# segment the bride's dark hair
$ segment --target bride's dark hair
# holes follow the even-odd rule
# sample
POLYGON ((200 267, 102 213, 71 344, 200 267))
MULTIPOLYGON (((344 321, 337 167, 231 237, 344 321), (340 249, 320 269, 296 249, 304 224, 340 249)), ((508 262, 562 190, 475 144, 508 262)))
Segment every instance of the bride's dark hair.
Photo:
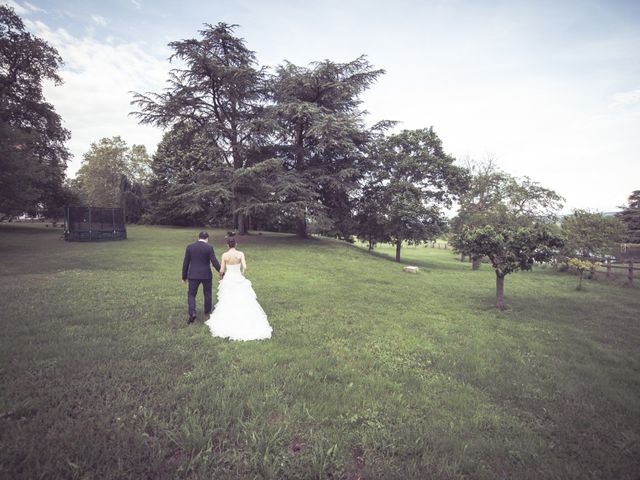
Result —
POLYGON ((235 236, 228 236, 227 239, 227 243, 229 247, 230 248, 234 248, 236 245, 236 241, 235 236))

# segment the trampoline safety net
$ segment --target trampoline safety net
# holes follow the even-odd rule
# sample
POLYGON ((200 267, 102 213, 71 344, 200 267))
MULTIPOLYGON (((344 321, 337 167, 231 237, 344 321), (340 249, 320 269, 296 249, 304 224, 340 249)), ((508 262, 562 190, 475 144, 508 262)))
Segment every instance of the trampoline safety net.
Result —
POLYGON ((120 208, 84 207, 65 207, 65 223, 64 238, 68 241, 89 241, 112 240, 123 240, 127 238, 124 215, 124 210, 120 208))

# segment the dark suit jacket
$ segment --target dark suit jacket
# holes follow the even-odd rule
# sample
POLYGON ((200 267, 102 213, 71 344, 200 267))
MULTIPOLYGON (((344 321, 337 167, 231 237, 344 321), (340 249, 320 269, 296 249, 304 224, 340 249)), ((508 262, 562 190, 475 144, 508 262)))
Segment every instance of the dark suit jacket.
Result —
POLYGON ((189 279, 208 280, 212 279, 212 274, 209 263, 217 270, 215 271, 220 271, 220 265, 215 256, 213 247, 205 242, 197 241, 187 246, 183 263, 182 276, 183 280, 189 279))

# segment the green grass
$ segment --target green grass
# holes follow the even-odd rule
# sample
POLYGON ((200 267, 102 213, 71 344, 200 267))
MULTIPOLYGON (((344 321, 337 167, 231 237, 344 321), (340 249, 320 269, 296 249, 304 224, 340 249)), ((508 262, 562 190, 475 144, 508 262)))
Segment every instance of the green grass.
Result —
MULTIPOLYGON (((391 259, 393 248, 381 247, 373 256, 360 248, 329 240, 300 241, 288 235, 266 234, 241 238, 239 248, 246 252, 251 281, 275 331, 270 341, 239 343, 213 338, 202 321, 186 326, 186 289, 179 277, 184 246, 194 238, 196 229, 131 226, 128 241, 104 243, 67 243, 59 239, 60 231, 34 226, 0 226, 0 478, 130 479, 320 478, 345 479, 478 478, 637 479, 640 462, 640 288, 585 281, 585 291, 575 291, 576 277, 541 268, 508 276, 505 285, 507 312, 494 310, 494 273, 486 264, 477 272, 456 260, 449 250, 422 247, 403 249, 403 262, 421 266, 421 274, 406 274, 391 259)), ((220 257, 223 232, 215 230, 212 242, 220 257)))

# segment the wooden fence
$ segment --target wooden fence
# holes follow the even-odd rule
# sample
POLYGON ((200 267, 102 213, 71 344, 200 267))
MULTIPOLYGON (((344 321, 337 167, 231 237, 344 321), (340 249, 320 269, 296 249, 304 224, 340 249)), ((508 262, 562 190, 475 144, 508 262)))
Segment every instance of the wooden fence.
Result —
POLYGON ((599 266, 606 269, 606 277, 611 278, 615 276, 626 275, 628 283, 631 287, 634 283, 635 276, 640 262, 632 260, 622 262, 618 261, 614 261, 611 259, 606 259, 606 260, 599 262, 599 266), (619 274, 616 270, 620 271, 619 274))

